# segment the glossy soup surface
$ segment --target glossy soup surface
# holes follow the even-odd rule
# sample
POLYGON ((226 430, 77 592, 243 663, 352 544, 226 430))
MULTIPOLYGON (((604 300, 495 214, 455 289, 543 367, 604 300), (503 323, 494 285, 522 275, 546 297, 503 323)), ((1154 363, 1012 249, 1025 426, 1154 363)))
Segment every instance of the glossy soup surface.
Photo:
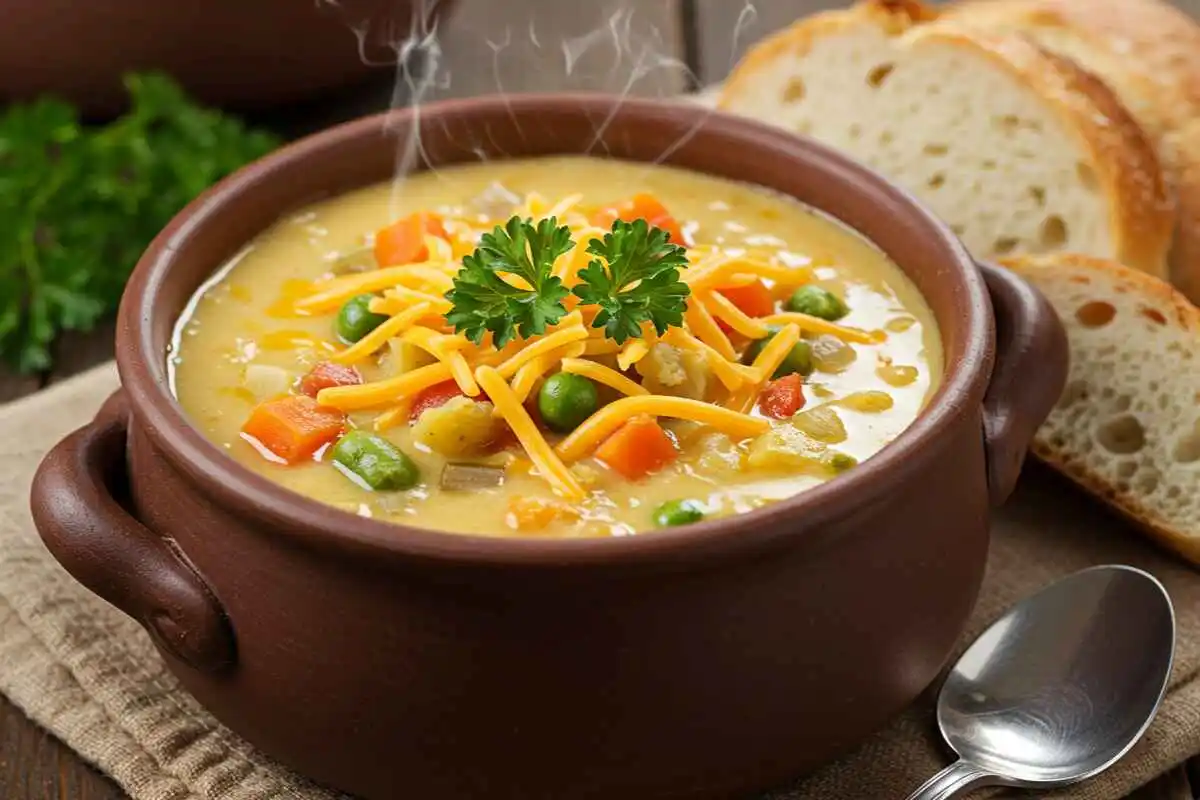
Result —
MULTIPOLYGON (((290 489, 357 514, 447 531, 516 536, 611 536, 654 530, 657 508, 671 500, 688 500, 708 518, 745 512, 824 482, 876 453, 912 423, 939 384, 943 354, 932 314, 916 289, 890 260, 858 235, 795 202, 762 189, 671 168, 585 158, 551 158, 464 166, 411 176, 397 191, 389 184, 365 188, 294 213, 266 231, 202 288, 178 326, 172 359, 173 390, 197 428, 244 466, 290 489), (677 450, 676 460, 646 477, 631 481, 591 456, 568 465, 588 496, 577 503, 562 500, 511 439, 507 448, 450 459, 415 439, 407 418, 379 433, 406 453, 421 470, 418 485, 403 491, 371 491, 330 463, 328 446, 297 465, 281 464, 241 430, 256 404, 297 390, 298 382, 314 365, 347 348, 333 332, 337 309, 306 315, 293 310, 292 301, 331 276, 376 268, 361 258, 377 230, 410 213, 429 210, 470 223, 455 229, 454 259, 469 251, 479 234, 506 220, 535 193, 546 208, 574 194, 585 213, 643 192, 653 193, 683 226, 693 266, 703 248, 735 256, 748 251, 842 297, 849 311, 836 325, 873 333, 871 343, 849 342, 808 330, 803 335, 816 352, 827 353, 803 380, 804 410, 794 418, 770 419, 771 431, 760 437, 736 440, 701 424, 659 417, 677 450), (503 479, 501 486, 452 491, 438 487, 447 460, 492 465, 503 479)), ((394 341, 355 366, 367 382, 389 378, 405 367, 394 341)), ((385 407, 349 412, 346 425, 372 431, 385 407)), ((704 376, 703 399, 720 405, 730 394, 710 373, 704 376)), ((795 287, 765 282, 776 293, 777 312, 795 287)), ((750 340, 735 333, 728 336, 740 353, 750 340)), ((649 361, 624 373, 638 382, 649 361)), ((621 396, 600 386, 601 403, 621 396)), ((689 356, 692 365, 704 373, 704 358, 689 356)), ((563 437, 544 432, 552 446, 563 437)), ((757 403, 749 414, 764 417, 757 403)))

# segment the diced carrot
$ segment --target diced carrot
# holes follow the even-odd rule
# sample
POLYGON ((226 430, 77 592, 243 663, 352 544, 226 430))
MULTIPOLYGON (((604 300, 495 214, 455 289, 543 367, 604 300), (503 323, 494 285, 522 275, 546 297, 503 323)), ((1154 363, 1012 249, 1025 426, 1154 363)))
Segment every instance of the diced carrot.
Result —
POLYGON ((658 199, 647 193, 639 193, 632 198, 616 205, 602 209, 593 218, 593 224, 608 230, 616 219, 632 222, 637 219, 644 219, 648 224, 665 230, 669 235, 670 242, 681 245, 686 245, 679 223, 658 199))
POLYGON ((597 448, 595 457, 629 480, 637 480, 666 466, 675 461, 678 455, 675 444, 665 431, 651 416, 637 416, 628 421, 597 448))
POLYGON ((424 212, 420 212, 405 217, 377 232, 374 245, 374 253, 378 267, 385 267, 428 260, 429 254, 424 238, 426 234, 446 239, 447 235, 441 220, 437 215, 424 212))
POLYGON ((573 520, 578 518, 580 512, 559 500, 519 496, 515 496, 509 499, 505 523, 511 528, 521 531, 535 531, 542 530, 557 520, 573 520))
POLYGON ((801 376, 797 373, 792 373, 768 383, 760 394, 759 403, 760 409, 764 415, 776 419, 788 419, 798 412, 805 405, 805 398, 803 393, 801 376))
POLYGON ((290 396, 264 402, 255 407, 242 428, 243 433, 263 448, 288 464, 294 464, 309 458, 319 449, 339 436, 345 428, 346 417, 342 412, 321 406, 312 398, 305 396, 290 396))
POLYGON ((329 362, 321 362, 313 367, 311 371, 302 378, 299 387, 302 393, 314 398, 322 389, 339 386, 360 385, 364 380, 356 367, 329 362))
POLYGON ((740 286, 722 288, 717 291, 733 303, 737 308, 750 317, 761 317, 775 314, 775 300, 770 290, 760 281, 754 281, 740 286))

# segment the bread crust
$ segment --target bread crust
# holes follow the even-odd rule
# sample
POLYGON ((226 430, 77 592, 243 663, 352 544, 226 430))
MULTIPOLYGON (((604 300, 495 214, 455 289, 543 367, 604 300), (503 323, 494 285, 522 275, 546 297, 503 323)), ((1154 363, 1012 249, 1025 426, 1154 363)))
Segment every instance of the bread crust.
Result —
POLYGON ((945 21, 1000 32, 1015 32, 1026 35, 1048 50, 1075 61, 1109 85, 1154 142, 1178 204, 1178 223, 1170 256, 1170 280, 1194 303, 1200 304, 1200 125, 1196 121, 1200 116, 1200 26, 1185 13, 1160 0, 962 0, 944 12, 945 21))
MULTIPOLYGON (((1000 260, 1002 265, 1037 282, 1037 273, 1044 271, 1060 277, 1069 271, 1076 275, 1092 274, 1130 293, 1144 298, 1167 317, 1167 324, 1193 335, 1200 345, 1200 311, 1184 296, 1165 282, 1107 260, 1072 254, 1060 255, 1022 256, 1000 260)), ((1176 529, 1132 490, 1123 491, 1089 469, 1085 459, 1053 445, 1049 438, 1038 434, 1032 446, 1034 455, 1064 475, 1087 492, 1115 510, 1151 537, 1196 564, 1200 566, 1200 531, 1183 531, 1176 529)))
POLYGON ((913 0, 869 0, 845 10, 825 12, 803 19, 753 48, 736 68, 721 95, 718 106, 729 109, 742 92, 753 94, 755 75, 778 57, 807 50, 817 37, 836 34, 859 25, 875 25, 890 37, 905 37, 913 46, 936 41, 979 51, 1042 96, 1080 140, 1108 202, 1114 253, 1126 264, 1164 278, 1176 214, 1154 146, 1115 95, 1099 79, 1065 59, 1057 56, 1020 36, 988 35, 969 27, 943 23, 945 16, 913 0))

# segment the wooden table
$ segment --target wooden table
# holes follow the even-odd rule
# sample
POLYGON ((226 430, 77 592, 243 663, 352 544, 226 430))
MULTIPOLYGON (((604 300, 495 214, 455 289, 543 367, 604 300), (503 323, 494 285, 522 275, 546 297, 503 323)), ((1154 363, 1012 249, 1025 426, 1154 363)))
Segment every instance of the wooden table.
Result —
MULTIPOLYGON (((561 0, 462 0, 452 22, 444 28, 438 79, 426 99, 469 96, 488 92, 575 89, 626 91, 632 94, 667 97, 721 80, 750 43, 807 11, 841 5, 837 0, 764 0, 754 12, 736 0, 623 0, 603 2, 561 0)), ((4 800, 121 800, 126 796, 113 782, 89 767, 58 741, 28 721, 19 710, 0 697, 0 797, 4 800)), ((29 394, 112 357, 112 325, 85 336, 66 335, 57 344, 54 370, 42 375, 18 376, 0 371, 0 403, 29 394)), ((344 94, 335 100, 276 111, 260 121, 288 135, 298 135, 338 121, 388 107, 392 93, 390 76, 378 82, 344 94)), ((1181 769, 1137 794, 1137 800, 1194 800, 1186 769, 1181 769)), ((1179 0, 1195 12, 1200 12, 1200 0, 1179 0)), ((1193 782, 1200 789, 1200 771, 1193 771, 1193 782)))

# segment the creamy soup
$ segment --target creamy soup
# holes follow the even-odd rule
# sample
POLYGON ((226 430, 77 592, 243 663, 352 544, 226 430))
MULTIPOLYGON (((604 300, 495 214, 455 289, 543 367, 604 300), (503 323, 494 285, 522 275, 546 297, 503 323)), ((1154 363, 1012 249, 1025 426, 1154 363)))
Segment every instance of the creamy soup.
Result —
POLYGON ((786 197, 755 187, 672 168, 565 156, 463 166, 412 176, 397 190, 389 184, 369 187, 302 209, 263 233, 202 287, 178 325, 171 359, 173 391, 194 425, 238 462, 291 490, 359 515, 446 531, 488 535, 582 537, 625 535, 747 512, 836 477, 877 453, 914 421, 940 382, 943 352, 931 311, 910 281, 885 255, 854 232, 786 197))

